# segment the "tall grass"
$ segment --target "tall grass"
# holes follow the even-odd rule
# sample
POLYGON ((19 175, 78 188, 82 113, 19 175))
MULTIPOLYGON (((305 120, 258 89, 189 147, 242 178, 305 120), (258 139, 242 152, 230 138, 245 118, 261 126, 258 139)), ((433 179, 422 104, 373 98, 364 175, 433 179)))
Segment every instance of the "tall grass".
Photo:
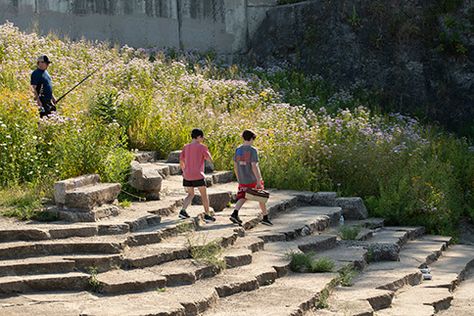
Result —
POLYGON ((195 127, 203 128, 217 169, 231 169, 233 154, 243 129, 252 128, 257 134, 256 146, 260 152, 262 170, 267 186, 306 190, 337 190, 346 195, 359 195, 365 198, 372 214, 385 217, 393 224, 421 224, 433 233, 453 233, 458 217, 472 207, 474 157, 467 151, 468 143, 436 128, 422 125, 415 119, 398 114, 381 115, 370 112, 364 105, 374 101, 369 94, 352 91, 335 91, 318 76, 309 77, 277 65, 268 69, 250 69, 232 65, 219 65, 209 59, 199 59, 194 55, 171 57, 161 52, 126 47, 110 49, 106 43, 94 44, 83 41, 76 42, 62 41, 53 36, 45 37, 22 33, 10 24, 0 25, 0 185, 4 187, 33 183, 50 186, 53 181, 85 173, 97 172, 107 181, 125 182, 131 158, 130 149, 155 150, 163 158, 172 150, 180 149, 189 139, 189 133, 195 127), (58 96, 85 75, 109 59, 114 60, 68 97, 59 107, 59 115, 39 121, 29 90, 29 74, 35 66, 34 59, 39 53, 47 54, 54 61, 49 70, 55 82, 55 91, 58 96))

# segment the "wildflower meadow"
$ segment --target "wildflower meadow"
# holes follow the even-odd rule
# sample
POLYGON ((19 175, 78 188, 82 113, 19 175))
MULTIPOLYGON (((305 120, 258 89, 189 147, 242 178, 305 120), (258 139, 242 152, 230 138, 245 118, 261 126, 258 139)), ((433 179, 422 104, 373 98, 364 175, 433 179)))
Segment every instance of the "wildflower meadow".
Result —
POLYGON ((465 214, 474 218, 472 191, 474 187, 474 154, 469 152, 467 140, 458 138, 432 126, 422 124, 415 119, 398 114, 380 114, 372 112, 366 106, 367 98, 358 97, 353 91, 333 91, 323 78, 300 75, 280 65, 267 69, 221 64, 208 59, 182 55, 172 57, 164 52, 124 47, 112 47, 107 43, 61 40, 53 35, 44 37, 21 32, 11 24, 4 24, 0 29, 0 207, 21 209, 20 204, 26 193, 33 202, 50 197, 54 181, 91 172, 98 172, 104 181, 126 182, 133 150, 155 150, 164 158, 172 150, 180 149, 190 138, 190 131, 195 127, 202 128, 218 169, 231 169, 234 149, 241 141, 240 136, 243 129, 252 128, 258 136, 255 145, 260 151, 262 171, 267 187, 320 191, 337 191, 341 196, 363 196, 372 215, 386 218, 388 224, 424 225, 432 233, 455 234, 458 219, 465 214), (39 118, 29 85, 30 72, 36 67, 35 57, 45 53, 53 62, 48 70, 53 78, 55 95, 59 96, 89 73, 111 59, 105 67, 58 104, 58 114, 44 119, 39 118))

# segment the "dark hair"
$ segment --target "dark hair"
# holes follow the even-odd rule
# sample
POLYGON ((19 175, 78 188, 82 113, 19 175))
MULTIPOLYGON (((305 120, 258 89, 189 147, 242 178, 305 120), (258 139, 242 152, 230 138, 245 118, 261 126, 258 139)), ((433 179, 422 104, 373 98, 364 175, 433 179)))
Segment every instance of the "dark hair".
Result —
POLYGON ((253 131, 249 130, 245 130, 242 135, 243 139, 246 141, 251 141, 252 139, 256 139, 256 135, 253 131))
POLYGON ((194 139, 198 138, 199 136, 204 137, 204 135, 203 130, 195 128, 197 129, 193 129, 191 133, 191 137, 194 139))

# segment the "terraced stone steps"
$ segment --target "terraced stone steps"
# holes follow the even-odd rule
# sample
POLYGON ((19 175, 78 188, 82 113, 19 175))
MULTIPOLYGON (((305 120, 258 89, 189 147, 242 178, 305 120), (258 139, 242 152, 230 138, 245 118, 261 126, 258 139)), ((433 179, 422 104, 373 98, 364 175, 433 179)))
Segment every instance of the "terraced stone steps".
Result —
POLYGON ((417 315, 431 315, 445 309, 449 308, 453 297, 453 292, 459 284, 464 279, 466 271, 474 267, 474 247, 465 245, 454 245, 447 249, 439 259, 431 264, 431 272, 433 279, 428 281, 424 281, 420 284, 412 287, 408 287, 401 290, 397 293, 393 302, 391 308, 378 312, 377 315, 401 315, 408 310, 416 311, 417 315))
MULTIPOLYGON (((414 286, 422 282, 422 276, 418 268, 423 267, 437 259, 447 247, 451 239, 447 237, 427 235, 415 240, 406 240, 405 237, 397 235, 397 240, 406 241, 406 243, 401 249, 399 256, 400 261, 392 261, 372 262, 366 267, 364 271, 355 278, 351 287, 337 287, 330 297, 328 315, 332 313, 336 314, 344 312, 350 315, 369 315, 375 312, 383 310, 391 306, 395 294, 401 289, 408 286, 414 286), (348 312, 349 306, 353 306, 352 310, 348 312)), ((409 237, 417 237, 419 229, 415 228, 405 229, 409 237)), ((396 231, 399 229, 390 228, 386 231, 396 231)), ((383 235, 385 240, 386 235, 383 235)))
POLYGON ((242 292, 223 299, 219 300, 215 306, 203 314, 216 316, 225 315, 240 315, 244 316, 253 315, 270 315, 274 316, 281 315, 301 315, 305 312, 313 309, 318 301, 320 294, 337 275, 333 273, 327 273, 323 274, 290 274, 284 278, 278 279, 272 284, 268 286, 259 288, 251 292, 242 292))

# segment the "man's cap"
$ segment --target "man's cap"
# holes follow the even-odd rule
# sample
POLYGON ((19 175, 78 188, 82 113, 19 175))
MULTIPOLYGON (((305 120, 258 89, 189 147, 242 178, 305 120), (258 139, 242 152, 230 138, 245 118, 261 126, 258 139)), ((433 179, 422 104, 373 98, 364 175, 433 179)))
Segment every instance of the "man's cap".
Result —
POLYGON ((48 57, 49 56, 43 55, 42 55, 37 58, 37 62, 43 62, 48 64, 52 63, 51 62, 48 57))

